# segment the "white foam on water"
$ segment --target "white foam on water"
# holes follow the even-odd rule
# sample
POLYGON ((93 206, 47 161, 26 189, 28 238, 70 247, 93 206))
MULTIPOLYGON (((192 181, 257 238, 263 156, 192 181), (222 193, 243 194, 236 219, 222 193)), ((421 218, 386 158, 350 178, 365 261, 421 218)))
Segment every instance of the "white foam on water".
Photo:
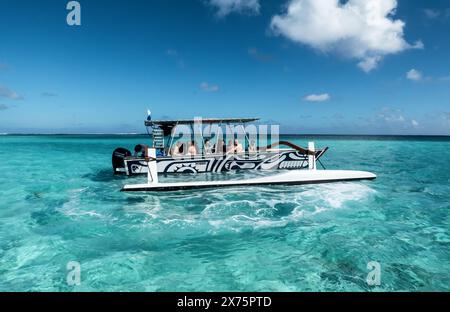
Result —
MULTIPOLYGON (((317 214, 325 213, 331 210, 345 208, 347 204, 357 202, 362 202, 371 198, 377 192, 365 184, 357 183, 348 183, 342 183, 328 184, 309 186, 303 188, 297 192, 291 192, 283 191, 276 193, 275 191, 268 199, 260 197, 252 204, 256 207, 263 206, 266 208, 255 209, 257 216, 247 219, 231 217, 233 226, 238 226, 240 222, 243 226, 252 226, 256 229, 270 227, 283 227, 292 222, 296 222, 306 217, 311 217, 317 214), (270 210, 277 211, 276 204, 288 204, 296 206, 288 215, 277 218, 262 217, 258 215, 265 215, 261 212, 270 210)), ((220 223, 231 225, 226 219, 220 223)))
POLYGON ((160 218, 161 212, 163 209, 163 203, 158 196, 149 196, 145 197, 145 201, 141 203, 137 203, 132 205, 127 205, 123 207, 124 211, 128 212, 129 213, 141 213, 145 214, 151 218, 154 219, 160 218))
POLYGON ((329 184, 310 186, 308 189, 301 193, 296 194, 295 200, 299 205, 294 210, 289 217, 294 221, 298 220, 299 218, 308 217, 327 212, 332 210, 345 208, 349 203, 362 202, 368 200, 377 192, 365 184, 357 183, 350 183, 339 183, 329 184), (304 205, 308 205, 313 209, 303 209, 304 205))
POLYGON ((88 186, 84 188, 72 189, 69 193, 69 200, 62 205, 62 206, 57 210, 66 216, 73 218, 77 218, 85 216, 101 218, 105 218, 106 217, 97 211, 91 210, 84 210, 80 208, 85 206, 82 204, 81 195, 88 191, 88 186))
POLYGON ((365 184, 357 183, 336 183, 332 184, 327 184, 312 186, 303 192, 296 194, 296 199, 305 201, 305 198, 308 202, 316 204, 319 203, 323 205, 329 205, 328 209, 325 207, 322 208, 326 210, 334 208, 342 208, 347 202, 361 201, 366 199, 376 192, 365 184))
POLYGON ((217 190, 213 192, 202 193, 203 196, 207 196, 208 200, 202 211, 186 211, 186 205, 190 200, 199 198, 198 193, 194 194, 187 193, 186 197, 168 197, 166 202, 162 196, 153 196, 133 209, 133 212, 146 213, 156 222, 182 229, 190 229, 196 231, 201 228, 204 233, 217 233, 225 230, 235 232, 247 229, 258 229, 274 227, 283 227, 290 223, 294 223, 306 217, 312 217, 317 214, 325 213, 331 210, 345 208, 349 203, 366 201, 376 192, 365 184, 348 182, 345 183, 323 184, 298 187, 278 188, 263 188, 255 187, 240 189, 217 190), (286 215, 276 216, 280 209, 278 205, 286 205, 288 209, 286 215))
POLYGON ((94 211, 83 211, 75 208, 64 210, 63 210, 62 213, 67 216, 70 217, 77 217, 86 216, 102 218, 104 216, 94 211))
POLYGON ((208 223, 214 228, 209 232, 215 234, 220 232, 224 230, 229 231, 236 232, 240 232, 244 229, 248 229, 248 228, 256 230, 257 229, 267 228, 274 227, 283 227, 288 224, 288 220, 272 220, 260 218, 250 218, 246 216, 245 217, 241 215, 242 216, 234 216, 227 219, 221 220, 210 220, 208 223))

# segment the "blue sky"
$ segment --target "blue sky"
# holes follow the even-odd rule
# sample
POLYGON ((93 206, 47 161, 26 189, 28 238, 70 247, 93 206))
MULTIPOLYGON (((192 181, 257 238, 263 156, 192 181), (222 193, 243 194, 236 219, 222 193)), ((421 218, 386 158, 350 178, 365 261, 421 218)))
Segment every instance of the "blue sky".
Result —
POLYGON ((66 22, 66 0, 0 0, 0 132, 43 133, 142 132, 146 109, 152 109, 154 118, 225 117, 261 117, 263 121, 280 124, 282 132, 297 133, 366 134, 450 134, 450 5, 449 1, 375 0, 323 0, 263 1, 253 0, 131 1, 81 0, 81 26, 69 26, 66 22))

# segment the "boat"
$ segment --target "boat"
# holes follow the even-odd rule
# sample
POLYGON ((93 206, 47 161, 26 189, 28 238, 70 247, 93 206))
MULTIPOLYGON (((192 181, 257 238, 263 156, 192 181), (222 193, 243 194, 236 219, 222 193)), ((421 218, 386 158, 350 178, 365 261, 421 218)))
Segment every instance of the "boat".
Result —
MULTIPOLYGON (((219 172, 224 172, 236 170, 275 170, 280 169, 295 170, 308 168, 312 158, 323 166, 320 159, 329 148, 326 147, 312 151, 287 141, 279 141, 271 139, 267 141, 263 139, 256 126, 249 128, 257 130, 251 133, 247 130, 253 123, 258 122, 259 118, 203 118, 168 120, 152 120, 150 113, 145 123, 148 133, 152 139, 150 147, 155 149, 156 153, 155 159, 157 172, 165 174, 219 172), (177 133, 178 128, 183 128, 185 141, 194 141, 200 151, 194 155, 186 153, 186 142, 182 144, 185 153, 176 153, 171 152, 182 140, 177 133), (240 151, 227 152, 219 143, 227 142, 229 138, 235 139, 239 137, 242 147, 240 151), (220 129, 220 131, 212 131, 212 129, 220 129), (206 146, 209 141, 211 148, 206 146)), ((112 156, 112 165, 114 174, 123 174, 129 176, 144 174, 148 174, 148 144, 138 144, 134 149, 134 153, 127 149, 122 147, 115 149, 112 156)))
MULTIPOLYGON (((309 165, 308 170, 297 170, 287 171, 263 177, 236 180, 214 181, 200 181, 163 183, 159 182, 156 153, 156 148, 148 148, 147 164, 148 168, 147 179, 147 183, 124 185, 121 192, 162 192, 179 191, 200 189, 234 187, 247 186, 262 186, 285 185, 299 185, 364 180, 372 180, 376 178, 375 174, 363 171, 341 170, 317 170, 316 163, 314 155, 309 155, 309 165)), ((310 149, 314 150, 314 142, 308 144, 310 149)))

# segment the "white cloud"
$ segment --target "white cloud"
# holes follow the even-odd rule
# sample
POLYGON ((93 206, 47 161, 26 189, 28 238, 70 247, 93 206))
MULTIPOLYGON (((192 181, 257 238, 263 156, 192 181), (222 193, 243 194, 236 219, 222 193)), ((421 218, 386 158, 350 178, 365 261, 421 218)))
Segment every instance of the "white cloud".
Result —
POLYGON ((446 8, 448 9, 424 9, 423 11, 426 17, 431 20, 435 20, 439 21, 444 22, 449 18, 450 18, 450 8, 446 8))
POLYGON ((381 109, 381 110, 377 115, 378 120, 383 122, 387 124, 395 124, 405 126, 407 126, 409 122, 411 125, 413 124, 412 119, 410 119, 404 115, 404 114, 401 110, 388 107, 385 107, 381 109))
POLYGON ((343 4, 340 0, 291 0, 288 5, 287 10, 284 14, 273 16, 271 23, 271 29, 277 34, 282 35, 293 41, 307 45, 322 52, 335 52, 345 57, 359 60, 358 66, 368 73, 375 68, 384 56, 397 53, 412 48, 423 48, 423 44, 419 41, 412 45, 405 41, 403 32, 405 23, 398 19, 393 19, 397 5, 397 0, 349 0, 343 4))
POLYGON ((208 92, 218 92, 220 89, 218 85, 210 85, 210 84, 206 82, 202 82, 200 85, 200 87, 203 91, 208 92))
POLYGON ((442 112, 441 116, 440 117, 444 123, 444 125, 449 126, 450 128, 450 113, 446 112, 442 112))
POLYGON ((0 97, 3 97, 14 100, 18 100, 23 99, 23 97, 15 92, 4 86, 1 86, 0 84, 0 97))
POLYGON ((406 74, 406 78, 413 81, 419 81, 423 79, 422 73, 419 71, 415 69, 410 69, 406 74))
POLYGON ((0 112, 1 110, 5 110, 9 109, 9 106, 8 106, 4 104, 0 104, 0 112))
POLYGON ((432 82, 445 82, 450 81, 450 76, 445 76, 435 77, 427 75, 424 75, 421 71, 414 69, 410 69, 406 74, 406 78, 413 81, 417 82, 421 81, 432 82))
POLYGON ((322 102, 327 101, 332 97, 327 93, 323 93, 325 94, 314 94, 308 95, 305 97, 304 98, 305 101, 312 102, 322 102))
POLYGON ((378 64, 378 63, 381 59, 381 57, 379 56, 376 56, 372 57, 368 57, 358 63, 358 67, 360 67, 363 71, 368 72, 369 72, 376 68, 378 64))
POLYGON ((441 14, 441 12, 437 10, 431 9, 423 9, 424 13, 427 18, 434 19, 438 18, 441 14))
POLYGON ((218 9, 217 14, 219 17, 223 17, 233 12, 253 14, 259 14, 260 9, 260 5, 259 0, 210 0, 209 3, 210 5, 215 7, 218 9))
POLYGON ((429 127, 426 123, 427 119, 418 119, 401 109, 390 107, 382 107, 374 111, 373 115, 365 117, 361 116, 358 120, 354 121, 353 126, 354 126, 365 132, 369 130, 371 133, 378 134, 408 134, 419 133, 419 129, 421 131, 425 130, 429 127))

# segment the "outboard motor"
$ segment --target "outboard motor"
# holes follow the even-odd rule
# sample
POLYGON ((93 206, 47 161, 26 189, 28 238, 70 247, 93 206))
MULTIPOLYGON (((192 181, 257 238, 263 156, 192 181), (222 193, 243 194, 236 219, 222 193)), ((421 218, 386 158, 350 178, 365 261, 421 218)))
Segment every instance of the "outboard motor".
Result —
POLYGON ((125 173, 125 169, 124 158, 129 157, 133 154, 127 149, 119 147, 120 148, 115 149, 112 155, 112 165, 114 172, 114 174, 125 173))

